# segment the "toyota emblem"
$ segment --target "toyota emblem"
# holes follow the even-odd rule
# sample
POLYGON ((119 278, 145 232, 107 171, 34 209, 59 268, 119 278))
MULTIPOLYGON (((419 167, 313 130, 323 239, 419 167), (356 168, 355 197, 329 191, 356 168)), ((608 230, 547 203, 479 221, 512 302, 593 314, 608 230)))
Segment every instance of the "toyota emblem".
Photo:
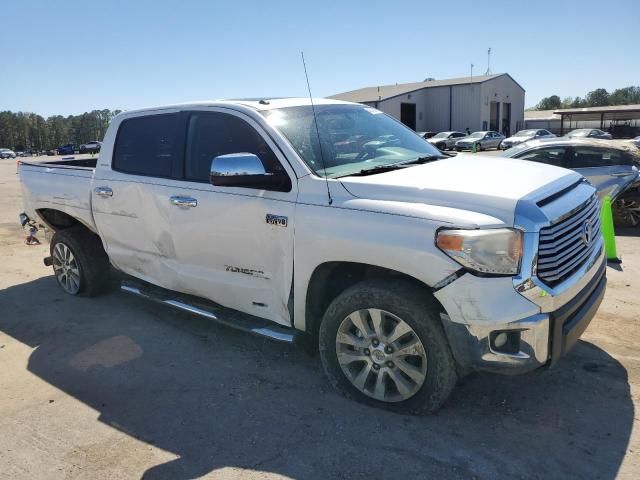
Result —
POLYGON ((587 247, 591 244, 593 231, 593 227, 592 223, 590 219, 588 219, 583 223, 582 228, 582 235, 581 239, 585 246, 587 246, 587 247))

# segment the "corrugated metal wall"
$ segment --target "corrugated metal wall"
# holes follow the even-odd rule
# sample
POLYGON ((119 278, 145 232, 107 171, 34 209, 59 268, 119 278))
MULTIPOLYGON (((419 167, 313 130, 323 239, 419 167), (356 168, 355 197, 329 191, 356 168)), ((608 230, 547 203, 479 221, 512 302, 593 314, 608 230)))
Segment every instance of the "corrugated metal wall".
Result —
MULTIPOLYGON (((481 84, 473 84, 469 85, 452 86, 452 130, 463 131, 468 128, 472 131, 476 131, 481 129, 481 107, 480 102, 481 84)), ((488 121, 488 110, 486 115, 488 121)))
POLYGON ((437 132, 449 130, 450 99, 449 97, 450 87, 445 86, 443 87, 434 87, 425 89, 425 99, 426 103, 425 110, 425 131, 433 131, 437 132))
MULTIPOLYGON (((523 125, 524 117, 524 92, 509 76, 503 75, 482 83, 467 85, 432 87, 378 102, 377 108, 400 120, 400 103, 416 103, 416 131, 445 131, 451 130, 465 131, 466 127, 473 131, 477 131, 483 129, 483 120, 489 125, 490 107, 490 102, 500 102, 500 116, 504 116, 505 110, 503 103, 511 103, 511 119, 510 132, 515 134, 518 125, 523 125)), ((498 124, 502 127, 502 119, 500 118, 498 124)))
POLYGON ((490 102, 501 102, 499 124, 498 130, 501 130, 502 122, 502 118, 505 113, 505 109, 503 103, 511 103, 511 111, 510 134, 514 134, 520 128, 524 125, 524 109, 525 97, 524 92, 508 75, 504 75, 492 79, 482 83, 482 119, 489 122, 490 106, 490 102))

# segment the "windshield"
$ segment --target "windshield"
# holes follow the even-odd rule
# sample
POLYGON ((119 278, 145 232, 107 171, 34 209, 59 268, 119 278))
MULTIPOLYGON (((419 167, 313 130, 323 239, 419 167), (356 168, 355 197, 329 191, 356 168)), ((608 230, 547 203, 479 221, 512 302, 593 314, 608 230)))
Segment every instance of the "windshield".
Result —
POLYGON ((518 132, 513 136, 519 137, 520 136, 530 136, 535 135, 536 131, 537 130, 523 130, 518 132))
POLYGON ((470 138, 479 138, 484 137, 485 133, 486 132, 474 132, 467 137, 470 138))
POLYGON ((441 132, 432 137, 433 139, 446 138, 449 136, 449 132, 441 132))
POLYGON ((317 120, 317 133, 313 120, 313 112, 311 106, 290 107, 265 111, 263 113, 269 123, 284 135, 308 166, 318 175, 332 178, 354 174, 366 169, 412 161, 424 157, 442 158, 440 152, 434 147, 402 124, 378 110, 368 107, 356 105, 317 105, 315 109, 317 120))

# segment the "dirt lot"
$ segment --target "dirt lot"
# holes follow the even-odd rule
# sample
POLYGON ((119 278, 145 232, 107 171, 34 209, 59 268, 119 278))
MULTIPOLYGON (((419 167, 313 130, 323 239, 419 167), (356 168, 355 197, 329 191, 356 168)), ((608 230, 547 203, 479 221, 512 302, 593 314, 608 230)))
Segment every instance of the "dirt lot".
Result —
POLYGON ((48 247, 27 247, 17 222, 22 200, 14 160, 0 162, 0 478, 22 479, 193 478, 370 478, 582 478, 640 478, 640 423, 636 409, 640 404, 640 237, 620 236, 617 243, 625 261, 621 268, 608 268, 609 286, 601 310, 574 351, 555 369, 516 378, 478 374, 465 378, 441 412, 429 417, 406 417, 362 406, 336 395, 322 376, 319 360, 297 350, 253 337, 116 292, 94 299, 71 298, 58 289, 50 269, 41 264, 48 247))

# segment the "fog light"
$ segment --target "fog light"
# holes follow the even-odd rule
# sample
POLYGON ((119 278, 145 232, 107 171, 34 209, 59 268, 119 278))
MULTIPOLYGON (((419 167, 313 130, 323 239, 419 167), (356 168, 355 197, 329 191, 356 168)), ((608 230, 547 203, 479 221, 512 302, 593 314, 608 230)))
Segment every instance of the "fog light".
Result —
POLYGON ((494 340, 494 346, 499 349, 504 346, 507 342, 508 338, 506 332, 505 334, 504 332, 497 335, 494 340))
POLYGON ((490 334, 490 346, 492 350, 498 353, 509 354, 516 354, 521 350, 520 346, 521 334, 521 330, 510 330, 506 331, 495 331, 490 334))

